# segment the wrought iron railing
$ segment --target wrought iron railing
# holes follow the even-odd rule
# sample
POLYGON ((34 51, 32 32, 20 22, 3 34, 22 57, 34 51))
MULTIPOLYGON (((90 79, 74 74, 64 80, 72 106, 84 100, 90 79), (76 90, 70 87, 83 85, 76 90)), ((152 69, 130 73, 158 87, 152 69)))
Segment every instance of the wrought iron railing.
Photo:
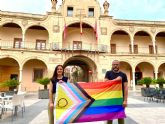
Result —
POLYGON ((38 43, 38 44, 35 42, 30 41, 20 42, 22 41, 17 42, 6 40, 0 40, 0 48, 3 49, 1 48, 8 49, 21 49, 38 50, 73 50, 90 51, 107 52, 108 52, 108 47, 107 45, 99 44, 95 44, 89 43, 91 44, 85 43, 80 44, 82 45, 76 45, 72 43, 71 44, 67 43, 54 42, 50 43, 44 42, 46 43, 38 43))

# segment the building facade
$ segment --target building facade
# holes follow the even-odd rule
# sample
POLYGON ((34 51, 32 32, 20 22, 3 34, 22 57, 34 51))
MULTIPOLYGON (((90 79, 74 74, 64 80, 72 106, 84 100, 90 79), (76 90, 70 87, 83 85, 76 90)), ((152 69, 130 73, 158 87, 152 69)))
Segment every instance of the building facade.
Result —
MULTIPOLYGON (((153 77, 151 78, 165 77, 165 22, 161 21, 143 21, 123 20, 113 19, 113 17, 108 15, 109 7, 110 4, 105 0, 104 4, 100 5, 97 0, 91 0, 89 5, 87 0, 63 0, 62 4, 58 10, 56 8, 57 0, 51 0, 52 4, 52 11, 44 15, 40 15, 27 13, 18 13, 14 12, 0 11, 0 83, 11 78, 17 78, 21 84, 21 88, 30 91, 37 91, 38 89, 43 87, 35 82, 37 78, 47 77, 51 77, 56 65, 61 64, 65 66, 65 74, 71 78, 71 81, 82 81, 86 82, 91 81, 103 81, 106 71, 111 70, 111 62, 114 60, 121 60, 121 70, 127 74, 128 78, 129 87, 136 88, 137 80, 143 77, 153 77), (101 12, 101 5, 105 9, 101 12), (76 80, 75 77, 79 77, 76 80)), ((1 90, 7 90, 5 89, 0 89, 1 90)))

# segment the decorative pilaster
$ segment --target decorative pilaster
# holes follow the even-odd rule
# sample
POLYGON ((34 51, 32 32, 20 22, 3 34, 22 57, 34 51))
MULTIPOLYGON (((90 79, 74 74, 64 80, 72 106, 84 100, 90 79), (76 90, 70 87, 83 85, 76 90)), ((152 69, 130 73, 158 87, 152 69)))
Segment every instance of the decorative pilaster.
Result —
POLYGON ((18 90, 19 92, 21 89, 22 77, 22 69, 20 67, 19 72, 19 84, 20 82, 18 90))
POLYGON ((158 77, 158 71, 155 71, 154 74, 155 79, 159 78, 158 77))
POLYGON ((133 87, 133 91, 136 91, 135 82, 135 72, 132 72, 132 79, 133 77, 132 81, 133 87))

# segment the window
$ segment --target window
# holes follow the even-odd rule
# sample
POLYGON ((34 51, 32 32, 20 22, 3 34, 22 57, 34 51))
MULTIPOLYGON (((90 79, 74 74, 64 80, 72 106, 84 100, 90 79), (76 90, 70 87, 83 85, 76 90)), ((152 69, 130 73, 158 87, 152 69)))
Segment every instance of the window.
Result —
POLYGON ((22 42, 22 38, 14 38, 14 43, 13 48, 22 48, 23 47, 22 44, 23 46, 22 42))
POLYGON ((116 54, 116 44, 111 44, 111 52, 112 54, 116 54))
MULTIPOLYGON (((134 54, 138 54, 138 45, 134 45, 134 54)), ((132 47, 133 46, 129 45, 129 53, 133 54, 132 53, 132 47)))
POLYGON ((88 17, 94 17, 94 8, 89 8, 88 11, 88 17))
POLYGON ((157 45, 155 46, 156 54, 158 53, 157 45))
POLYGON ((46 40, 36 40, 36 49, 38 50, 42 50, 46 49, 46 40))
POLYGON ((82 41, 73 41, 73 50, 81 50, 82 48, 82 41))
POLYGON ((33 72, 33 81, 37 81, 35 80, 39 79, 43 78, 43 69, 34 69, 33 72))
POLYGON ((73 16, 73 7, 67 7, 67 16, 73 16))
POLYGON ((134 45, 134 54, 138 54, 138 45, 134 45))
POLYGON ((154 50, 153 45, 149 45, 149 54, 154 54, 154 50))

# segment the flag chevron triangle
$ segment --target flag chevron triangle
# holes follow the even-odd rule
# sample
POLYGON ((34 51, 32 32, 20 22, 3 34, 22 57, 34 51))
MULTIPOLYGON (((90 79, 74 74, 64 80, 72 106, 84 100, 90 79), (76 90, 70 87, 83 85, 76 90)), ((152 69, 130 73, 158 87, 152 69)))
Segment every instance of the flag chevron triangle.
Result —
POLYGON ((67 124, 73 122, 77 119, 78 119, 81 114, 86 110, 87 106, 91 105, 93 103, 94 99, 87 94, 78 84, 79 83, 63 83, 61 84, 57 84, 57 93, 59 93, 55 103, 55 110, 56 116, 55 114, 56 124, 60 124, 62 122, 63 124, 67 124))

